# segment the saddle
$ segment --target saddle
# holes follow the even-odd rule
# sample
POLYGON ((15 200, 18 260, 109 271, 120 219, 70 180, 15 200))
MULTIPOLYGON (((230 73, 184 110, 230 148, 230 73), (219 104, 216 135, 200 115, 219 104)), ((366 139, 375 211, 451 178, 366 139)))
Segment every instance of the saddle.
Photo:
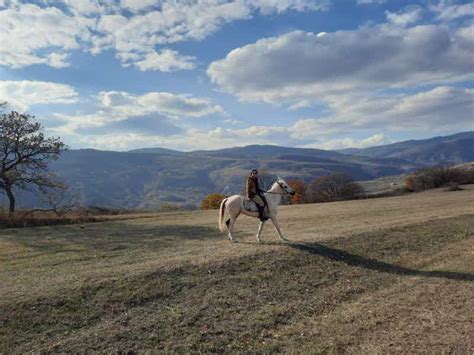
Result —
POLYGON ((245 198, 243 204, 245 210, 249 212, 258 212, 258 210, 257 206, 255 202, 248 198, 245 198))
MULTIPOLYGON (((245 198, 243 204, 244 209, 249 212, 258 212, 257 204, 252 200, 248 198, 245 198)), ((268 205, 265 206, 265 207, 264 213, 267 217, 269 213, 268 209, 268 205)))

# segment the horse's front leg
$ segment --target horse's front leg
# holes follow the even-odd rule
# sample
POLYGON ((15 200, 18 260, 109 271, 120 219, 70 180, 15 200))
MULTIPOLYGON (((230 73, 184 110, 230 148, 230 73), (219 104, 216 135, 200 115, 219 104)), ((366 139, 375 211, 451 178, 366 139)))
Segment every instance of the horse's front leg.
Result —
POLYGON ((256 235, 257 241, 258 242, 262 241, 261 240, 260 237, 265 221, 260 221, 259 227, 256 235))
POLYGON ((280 239, 283 241, 287 241, 289 240, 285 238, 282 233, 277 220, 276 217, 271 217, 272 223, 273 223, 276 230, 280 239))

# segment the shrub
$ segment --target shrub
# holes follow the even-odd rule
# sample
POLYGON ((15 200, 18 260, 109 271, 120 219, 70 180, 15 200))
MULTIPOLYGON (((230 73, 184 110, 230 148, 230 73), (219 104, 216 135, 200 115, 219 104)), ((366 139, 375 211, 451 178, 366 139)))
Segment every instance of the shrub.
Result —
POLYGON ((205 197, 202 201, 200 207, 202 209, 217 209, 219 208, 222 201, 222 200, 226 198, 226 196, 221 194, 215 193, 214 193, 205 197))
POLYGON ((357 198, 363 193, 363 189, 359 184, 355 183, 351 177, 343 173, 334 173, 329 175, 320 177, 315 180, 308 186, 307 193, 307 197, 310 202, 325 202, 354 199, 357 198))
POLYGON ((169 203, 162 203, 160 206, 159 211, 162 212, 171 212, 183 210, 179 204, 169 203))
POLYGON ((414 174, 412 175, 410 175, 405 179, 404 184, 404 190, 408 191, 409 192, 414 192, 416 183, 415 181, 416 179, 414 174))
POLYGON ((295 195, 290 199, 290 204, 299 204, 304 203, 305 199, 305 191, 306 187, 304 181, 300 180, 288 180, 288 185, 295 191, 295 195))

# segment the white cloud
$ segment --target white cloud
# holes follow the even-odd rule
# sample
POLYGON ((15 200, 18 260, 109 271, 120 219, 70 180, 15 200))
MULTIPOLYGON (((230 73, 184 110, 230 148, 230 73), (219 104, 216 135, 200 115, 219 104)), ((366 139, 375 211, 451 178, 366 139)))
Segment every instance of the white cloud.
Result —
POLYGON ((224 112, 223 108, 218 105, 213 105, 209 99, 205 98, 195 98, 185 95, 178 95, 167 93, 149 93, 137 98, 138 104, 144 107, 148 107, 169 115, 176 116, 201 117, 213 114, 223 114, 224 112))
MULTIPOLYGON (((144 14, 138 14, 128 18, 119 14, 105 16, 100 19, 98 28, 101 34, 97 39, 106 43, 95 46, 99 48, 109 46, 116 49, 119 58, 132 53, 140 54, 140 58, 138 67, 143 70, 149 69, 154 70, 161 68, 169 70, 170 66, 165 63, 178 57, 176 53, 169 50, 162 52, 161 56, 153 50, 157 46, 189 40, 201 40, 218 29, 224 24, 235 20, 249 18, 251 14, 251 8, 242 1, 230 2, 212 1, 164 1, 159 9, 152 9, 144 14)), ((191 69, 190 57, 181 57, 180 60, 175 60, 173 65, 177 69, 191 69)))
POLYGON ((296 146, 308 146, 328 149, 350 147, 361 147, 389 143, 388 138, 379 134, 382 132, 404 131, 411 132, 438 132, 458 130, 474 129, 473 113, 474 109, 474 89, 467 89, 451 87, 437 87, 431 90, 410 95, 360 96, 337 96, 328 98, 328 104, 332 113, 324 117, 300 119, 288 126, 254 126, 237 130, 227 129, 214 132, 227 139, 234 138, 235 142, 248 136, 269 143, 296 146), (362 140, 355 139, 350 136, 357 132, 369 132, 371 136, 362 140), (344 135, 348 138, 338 138, 344 135))
POLYGON ((103 106, 108 107, 114 108, 123 107, 133 107, 136 103, 136 97, 126 92, 112 91, 103 91, 98 94, 98 99, 103 106))
POLYGON ((216 114, 226 114, 221 106, 212 104, 210 100, 206 98, 195 98, 188 95, 180 95, 164 92, 151 92, 140 96, 136 96, 125 92, 109 91, 111 92, 100 92, 98 98, 105 109, 109 109, 114 113, 119 113, 125 117, 144 115, 152 113, 160 113, 174 118, 185 117, 201 117, 216 114))
POLYGON ((104 32, 113 32, 120 31, 125 26, 128 24, 128 19, 120 14, 112 14, 110 15, 105 15, 101 17, 98 23, 97 28, 99 31, 104 32))
POLYGON ((181 55, 176 51, 168 49, 165 49, 159 52, 153 51, 145 54, 143 59, 134 62, 133 64, 137 67, 142 71, 152 70, 156 70, 164 72, 170 72, 180 70, 189 70, 194 69, 195 65, 193 62, 195 58, 191 56, 185 56, 181 55))
POLYGON ((261 13, 265 14, 269 14, 274 12, 281 13, 290 10, 301 12, 310 11, 324 11, 329 9, 331 2, 330 0, 321 0, 317 1, 315 0, 311 1, 305 0, 255 0, 251 1, 247 1, 248 4, 253 6, 259 9, 261 13))
POLYGON ((98 14, 103 12, 103 9, 97 0, 65 0, 65 4, 68 6, 72 13, 76 14, 85 15, 89 15, 98 14))
POLYGON ((54 7, 42 8, 33 4, 20 4, 17 6, 0 11, 0 61, 0 65, 17 68, 34 64, 45 64, 54 67, 63 67, 69 65, 65 60, 67 56, 66 52, 80 48, 81 41, 87 39, 88 33, 87 27, 92 24, 92 20, 80 17, 73 17, 65 15, 62 11, 54 7))
POLYGON ((392 126, 399 129, 409 125, 413 127, 422 127, 436 129, 462 127, 469 125, 474 128, 473 112, 474 114, 474 89, 470 89, 449 87, 437 87, 432 90, 405 97, 396 104, 388 111, 386 120, 390 121, 392 126))
POLYGON ((388 0, 357 0, 357 3, 361 5, 372 4, 382 4, 386 2, 388 0))
POLYGON ((211 63, 207 72, 212 81, 224 91, 235 95, 244 100, 303 106, 323 100, 326 96, 351 92, 391 87, 417 86, 421 83, 447 83, 455 81, 473 79, 472 60, 474 56, 474 37, 457 40, 462 30, 451 32, 444 26, 417 26, 409 28, 385 26, 367 27, 352 31, 339 31, 319 36, 313 33, 298 31, 291 32, 278 37, 262 39, 255 43, 238 48, 230 52, 224 59, 211 63))
POLYGON ((259 12, 265 15, 290 11, 316 11, 328 9, 329 0, 163 0, 159 1, 147 0, 140 1, 128 0, 115 1, 81 0, 56 0, 39 2, 32 4, 15 1, 9 2, 8 8, 0 10, 0 65, 17 68, 35 64, 44 64, 60 68, 68 65, 65 57, 73 50, 82 50, 97 54, 104 50, 114 49, 118 58, 124 66, 134 65, 141 70, 154 70, 169 71, 190 69, 194 68, 193 57, 180 55, 176 51, 161 48, 162 46, 189 40, 201 40, 213 33, 229 22, 251 18, 254 13, 259 12))
MULTIPOLYGON (((328 104, 332 113, 320 118, 305 118, 288 125, 256 125, 240 128, 232 128, 221 107, 212 105, 211 100, 167 93, 150 93, 138 96, 123 92, 103 92, 97 97, 101 100, 102 108, 93 114, 83 115, 56 115, 56 119, 64 123, 51 128, 51 133, 60 135, 68 140, 74 146, 84 146, 105 149, 129 149, 148 146, 163 146, 171 148, 188 150, 197 149, 214 149, 232 146, 242 146, 255 143, 330 149, 339 149, 349 147, 364 147, 389 143, 388 132, 402 131, 411 133, 429 131, 435 133, 474 129, 472 114, 474 110, 474 89, 469 89, 440 86, 427 91, 411 94, 369 96, 361 95, 351 95, 328 97, 328 104), (209 129, 196 128, 192 123, 197 121, 179 119, 183 117, 203 117, 210 114, 220 114, 222 125, 209 129), (367 138, 353 138, 363 135, 367 138)), ((239 127, 245 124, 239 121, 239 127)))
POLYGON ((392 143, 390 139, 382 133, 378 133, 363 139, 345 138, 341 138, 330 140, 323 141, 319 143, 312 144, 305 147, 312 148, 316 148, 328 150, 332 150, 350 148, 363 148, 381 145, 392 143))
POLYGON ((431 6, 431 10, 438 14, 438 19, 445 21, 451 21, 463 17, 474 16, 474 3, 462 4, 452 4, 451 2, 442 0, 437 4, 431 6))
MULTIPOLYGON (((188 125, 182 118, 196 118, 219 114, 222 118, 228 116, 220 105, 213 105, 208 98, 197 98, 186 95, 179 95, 163 92, 152 92, 142 95, 135 95, 125 92, 115 91, 99 92, 97 97, 99 108, 93 113, 55 114, 51 119, 54 124, 45 126, 51 134, 59 135, 76 146, 83 146, 87 143, 91 147, 103 149, 120 149, 147 146, 147 142, 162 142, 165 138, 169 140, 185 141, 193 138, 182 134, 188 125)), ((187 146, 206 143, 200 140, 199 142, 186 142, 187 146)))
POLYGON ((408 25, 416 22, 420 19, 422 12, 421 8, 416 6, 417 7, 409 7, 400 12, 394 13, 387 11, 385 11, 386 16, 388 21, 393 24, 404 27, 408 25))
POLYGON ((30 81, 25 80, 21 81, 0 81, 0 101, 7 101, 10 108, 23 112, 28 110, 30 106, 38 104, 70 104, 78 101, 78 95, 74 88, 68 85, 41 81, 30 81))
POLYGON ((112 146, 114 150, 123 151, 147 147, 163 146, 163 140, 159 137, 145 137, 141 134, 135 133, 126 133, 118 134, 106 134, 98 136, 96 135, 71 135, 69 138, 74 140, 78 146, 104 150, 110 150, 112 146))
POLYGON ((261 144, 269 143, 273 143, 280 138, 285 138, 288 134, 289 130, 287 127, 277 126, 252 126, 242 129, 224 129, 220 127, 209 131, 209 135, 214 138, 223 139, 229 139, 236 140, 241 142, 239 145, 242 145, 242 142, 247 142, 250 144, 256 140, 261 144))
POLYGON ((229 118, 228 119, 224 119, 223 122, 224 123, 230 125, 238 125, 243 124, 243 121, 235 119, 229 118))
MULTIPOLYGON (((51 131, 55 134, 68 135, 69 139, 75 141, 76 145, 101 149, 127 150, 137 148, 162 146, 174 149, 183 150, 218 149, 233 146, 243 146, 255 143, 256 138, 246 133, 256 131, 264 132, 265 128, 262 127, 258 128, 250 127, 246 130, 229 131, 219 127, 208 131, 202 129, 190 128, 180 133, 166 136, 139 134, 131 132, 124 132, 112 134, 91 135, 81 134, 76 134, 72 132, 51 131)), ((269 132, 257 138, 259 143, 274 143, 279 140, 278 136, 272 135, 269 132)), ((281 127, 281 131, 286 130, 281 127)))
MULTIPOLYGON (((74 137, 74 141, 82 141, 77 137, 90 137, 96 139, 103 137, 118 135, 131 135, 135 136, 139 135, 143 137, 145 141, 150 137, 164 137, 177 134, 184 131, 176 122, 165 116, 155 113, 147 115, 135 116, 118 116, 106 111, 99 111, 91 114, 56 114, 49 118, 45 125, 49 132, 53 134, 65 137, 74 137)), ((118 148, 109 146, 109 150, 118 148)))
POLYGON ((474 33, 474 23, 472 23, 472 24, 465 27, 460 28, 456 33, 456 40, 464 42, 464 46, 466 47, 473 46, 474 44, 474 39, 473 41, 474 33))
POLYGON ((306 119, 296 122, 293 127, 293 135, 302 139, 307 139, 318 135, 347 134, 356 130, 362 131, 367 130, 401 131, 412 130, 428 130, 433 132, 445 130, 456 130, 474 129, 473 113, 474 109, 474 89, 469 89, 450 87, 437 87, 431 90, 411 95, 357 96, 332 97, 328 99, 329 106, 334 114, 318 119, 306 119))
POLYGON ((144 10, 149 8, 154 5, 157 4, 157 0, 143 0, 139 1, 135 0, 120 0, 121 6, 124 8, 129 9, 132 13, 137 13, 144 10))
POLYGON ((62 68, 67 67, 70 65, 67 61, 68 55, 67 53, 59 53, 53 52, 49 54, 46 57, 48 65, 55 68, 62 68))

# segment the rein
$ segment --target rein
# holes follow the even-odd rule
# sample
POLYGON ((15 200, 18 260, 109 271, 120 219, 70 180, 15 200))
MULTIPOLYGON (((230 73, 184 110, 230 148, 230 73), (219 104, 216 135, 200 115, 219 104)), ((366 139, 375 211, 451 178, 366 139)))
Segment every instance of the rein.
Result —
POLYGON ((273 192, 269 191, 265 191, 265 193, 274 194, 285 195, 288 193, 273 192))
MULTIPOLYGON (((269 191, 265 191, 265 193, 274 194, 278 194, 283 196, 288 195, 289 195, 289 193, 285 191, 281 192, 275 192, 269 191)), ((284 189, 280 186, 280 187, 282 190, 284 189)))

